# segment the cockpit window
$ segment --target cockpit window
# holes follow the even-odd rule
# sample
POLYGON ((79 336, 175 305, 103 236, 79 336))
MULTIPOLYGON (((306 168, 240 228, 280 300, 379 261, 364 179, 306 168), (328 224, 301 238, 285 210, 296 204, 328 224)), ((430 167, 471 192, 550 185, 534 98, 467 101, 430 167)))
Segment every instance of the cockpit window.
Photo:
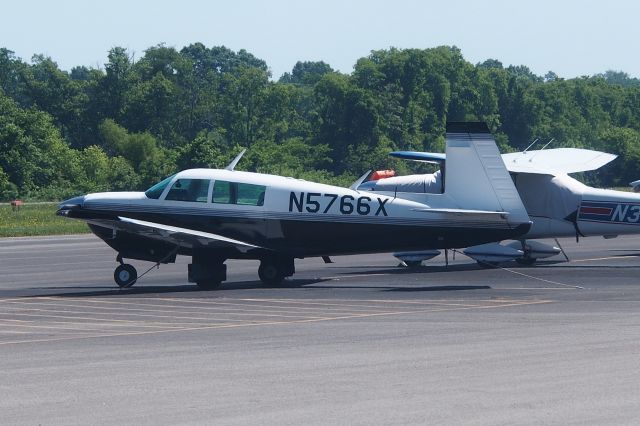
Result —
POLYGON ((233 204, 244 205, 263 206, 266 187, 262 185, 257 185, 216 180, 214 183, 213 194, 213 202, 223 204, 233 204))
POLYGON ((162 194, 164 190, 173 178, 175 174, 170 176, 158 183, 154 185, 145 192, 146 198, 154 199, 158 199, 162 194))
POLYGON ((173 185, 169 191, 165 199, 168 200, 195 202, 207 202, 209 184, 211 180, 203 179, 178 179, 173 185))

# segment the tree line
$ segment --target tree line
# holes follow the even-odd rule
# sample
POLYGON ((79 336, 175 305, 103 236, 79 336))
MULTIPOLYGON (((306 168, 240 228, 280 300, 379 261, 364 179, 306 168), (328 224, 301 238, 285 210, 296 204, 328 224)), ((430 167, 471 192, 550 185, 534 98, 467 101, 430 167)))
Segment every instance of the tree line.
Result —
POLYGON ((551 71, 541 78, 524 66, 504 66, 494 58, 475 65, 465 60, 459 48, 445 46, 429 49, 379 49, 357 61, 351 74, 339 73, 323 62, 297 62, 291 72, 273 80, 266 62, 243 50, 236 52, 224 47, 207 47, 197 42, 179 50, 162 45, 151 47, 137 60, 123 47, 112 47, 103 70, 78 65, 69 71, 61 70, 52 58, 36 54, 28 64, 6 48, 0 48, 0 201, 18 197, 56 200, 83 192, 143 189, 177 170, 194 167, 222 167, 243 148, 249 149, 239 168, 347 185, 367 169, 393 168, 403 173, 418 170, 419 166, 390 158, 387 152, 398 149, 443 152, 446 121, 487 121, 503 153, 526 148, 533 140, 556 140, 550 147, 585 147, 615 153, 621 157, 605 169, 585 177, 592 183, 618 187, 640 177, 640 81, 622 72, 609 71, 598 75, 563 80, 551 71))

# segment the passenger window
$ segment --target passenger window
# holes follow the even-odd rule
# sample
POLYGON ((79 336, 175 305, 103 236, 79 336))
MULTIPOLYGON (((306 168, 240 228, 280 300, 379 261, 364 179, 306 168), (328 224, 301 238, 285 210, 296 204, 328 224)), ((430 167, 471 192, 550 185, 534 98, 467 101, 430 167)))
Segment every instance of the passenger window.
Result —
POLYGON ((232 184, 229 182, 218 180, 214 181, 213 196, 213 203, 234 204, 234 195, 232 189, 232 184))
POLYGON ((266 187, 261 185, 257 185, 231 182, 217 180, 214 182, 213 197, 213 202, 223 204, 233 204, 244 205, 263 206, 266 187))
POLYGON ((165 199, 168 200, 195 202, 207 202, 209 183, 211 181, 204 179, 178 179, 173 185, 169 191, 165 199))
POLYGON ((249 184, 237 183, 237 204, 243 205, 247 205, 262 206, 264 203, 264 196, 266 188, 265 186, 249 184))

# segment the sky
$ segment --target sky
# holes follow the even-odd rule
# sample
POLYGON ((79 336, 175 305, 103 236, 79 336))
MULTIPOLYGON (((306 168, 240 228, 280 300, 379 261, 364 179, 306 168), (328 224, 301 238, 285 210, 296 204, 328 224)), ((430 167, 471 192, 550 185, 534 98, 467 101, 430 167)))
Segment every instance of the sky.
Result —
POLYGON ((65 71, 80 65, 103 69, 109 49, 116 46, 124 47, 138 59, 148 47, 163 44, 178 49, 198 41, 209 47, 223 45, 235 51, 244 49, 267 62, 274 79, 291 70, 297 61, 323 61, 340 72, 351 73, 357 60, 375 50, 391 48, 430 48, 442 45, 456 45, 466 59, 474 64, 492 58, 506 65, 527 65, 534 73, 544 76, 549 70, 564 78, 602 73, 608 70, 624 71, 633 77, 640 77, 640 57, 636 49, 640 36, 640 2, 625 0, 594 1, 556 0, 517 1, 487 0, 439 0, 328 0, 314 1, 272 0, 268 1, 246 0, 205 1, 191 0, 114 0, 95 2, 89 0, 0 1, 0 46, 14 51, 16 56, 29 63, 33 54, 49 55, 65 71))

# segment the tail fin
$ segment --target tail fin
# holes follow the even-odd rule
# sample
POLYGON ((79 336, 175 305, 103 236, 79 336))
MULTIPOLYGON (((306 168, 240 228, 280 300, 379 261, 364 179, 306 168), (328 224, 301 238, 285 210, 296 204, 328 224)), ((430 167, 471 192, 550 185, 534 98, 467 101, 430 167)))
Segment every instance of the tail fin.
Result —
POLYGON ((454 122, 447 123, 446 136, 446 152, 445 193, 466 209, 475 209, 489 211, 503 211, 509 213, 508 222, 513 223, 522 223, 529 222, 529 217, 499 152, 494 139, 485 123, 481 122, 454 122))

